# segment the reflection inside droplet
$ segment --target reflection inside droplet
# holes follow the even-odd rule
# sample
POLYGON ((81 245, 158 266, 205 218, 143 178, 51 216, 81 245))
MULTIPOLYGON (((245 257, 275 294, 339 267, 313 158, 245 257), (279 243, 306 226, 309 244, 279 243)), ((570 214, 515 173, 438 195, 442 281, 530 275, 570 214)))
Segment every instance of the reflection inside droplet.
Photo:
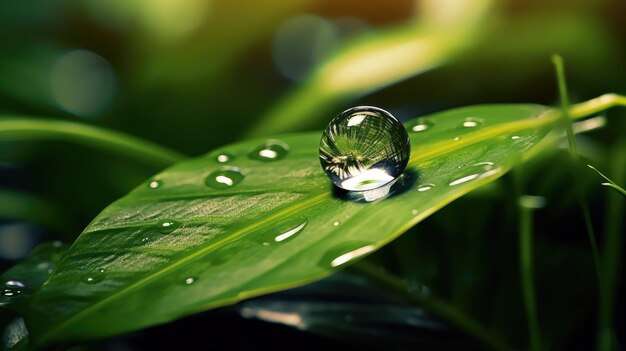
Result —
POLYGON ((390 182, 396 178, 388 174, 382 169, 369 169, 357 175, 347 179, 341 182, 341 188, 348 190, 355 191, 364 191, 378 188, 390 182))
POLYGON ((161 186, 162 182, 158 180, 153 180, 148 183, 148 187, 151 189, 155 189, 161 186))
POLYGON ((192 277, 187 278, 185 279, 185 283, 186 285, 190 285, 194 283, 195 281, 196 280, 192 277))
POLYGON ((324 132, 320 141, 319 155, 321 165, 325 173, 337 187, 351 191, 366 191, 381 187, 391 182, 401 175, 407 164, 410 153, 410 142, 406 129, 393 115, 379 108, 367 106, 359 106, 344 111, 331 120, 324 132))

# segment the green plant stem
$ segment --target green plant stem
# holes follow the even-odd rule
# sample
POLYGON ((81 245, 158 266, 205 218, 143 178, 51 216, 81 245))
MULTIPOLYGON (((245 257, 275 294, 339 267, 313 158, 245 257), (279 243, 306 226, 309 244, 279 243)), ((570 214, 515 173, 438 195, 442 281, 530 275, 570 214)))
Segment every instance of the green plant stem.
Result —
MULTIPOLYGON (((562 57, 558 55, 554 55, 552 59, 556 69, 558 88, 561 102, 562 112, 562 121, 567 133, 570 157, 572 161, 572 178, 574 181, 574 188, 582 211, 591 248, 598 282, 600 301, 601 306, 606 303, 604 300, 606 296, 602 272, 602 265, 599 251, 592 223, 588 204, 584 195, 578 185, 579 181, 576 172, 576 168, 579 164, 579 156, 572 126, 572 120, 570 114, 570 106, 564 69, 564 65, 562 57)), ((600 334, 604 334, 605 327, 608 328, 610 335, 610 326, 602 326, 602 321, 600 334)))
POLYGON ((519 204, 519 220, 520 230, 519 241, 520 267, 524 300, 527 317, 530 340, 530 350, 537 351, 541 349, 541 338, 538 323, 535 293, 533 267, 533 254, 532 250, 533 236, 533 222, 532 213, 533 209, 519 204))
MULTIPOLYGON (((613 184, 620 193, 609 193, 607 199, 607 211, 605 219, 605 237, 606 239, 603 252, 604 258, 604 264, 603 268, 605 287, 602 292, 603 296, 600 301, 600 328, 597 349, 603 351, 615 350, 614 338, 612 325, 614 316, 615 296, 616 289, 619 276, 619 270, 622 253, 623 217, 626 201, 624 190, 617 185, 598 171, 609 183, 603 184, 613 184)), ((611 154, 614 155, 612 166, 612 173, 618 183, 623 183, 626 177, 626 142, 622 142, 617 144, 611 154)))
POLYGON ((19 117, 0 118, 0 140, 7 141, 34 140, 57 140, 70 141, 107 151, 111 151, 141 160, 147 163, 162 166, 169 165, 186 158, 183 154, 159 145, 128 135, 114 131, 78 123, 66 121, 50 120, 19 117))
POLYGON ((362 261, 357 264, 350 267, 356 272, 376 283, 396 293, 412 303, 419 305, 449 322, 461 330, 472 336, 494 349, 499 350, 514 350, 503 341, 503 340, 477 321, 468 316, 461 311, 441 300, 435 297, 425 295, 419 292, 411 290, 407 284, 400 279, 382 271, 366 261, 362 261))
MULTIPOLYGON (((561 102, 562 114, 562 122, 566 130, 568 140, 569 152, 573 165, 572 170, 574 182, 578 183, 575 168, 579 163, 579 156, 575 137, 572 126, 572 118, 570 115, 570 104, 567 91, 567 87, 563 59, 558 55, 554 55, 552 59, 556 68, 558 87, 561 102)), ((600 289, 601 290, 603 286, 602 281, 600 256, 587 202, 584 195, 576 184, 574 186, 583 215, 592 251, 593 258, 600 289)))

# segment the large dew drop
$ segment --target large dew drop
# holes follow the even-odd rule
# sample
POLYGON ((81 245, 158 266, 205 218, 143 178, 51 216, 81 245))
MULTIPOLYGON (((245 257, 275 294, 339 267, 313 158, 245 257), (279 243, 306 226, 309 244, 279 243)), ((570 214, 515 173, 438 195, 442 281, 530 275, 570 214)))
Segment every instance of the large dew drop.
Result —
POLYGON ((336 116, 329 124, 322 136, 320 144, 320 161, 323 169, 334 184, 341 188, 352 191, 365 191, 381 187, 395 180, 404 170, 410 157, 410 142, 407 132, 402 124, 393 115, 377 107, 361 106, 349 109, 336 116))

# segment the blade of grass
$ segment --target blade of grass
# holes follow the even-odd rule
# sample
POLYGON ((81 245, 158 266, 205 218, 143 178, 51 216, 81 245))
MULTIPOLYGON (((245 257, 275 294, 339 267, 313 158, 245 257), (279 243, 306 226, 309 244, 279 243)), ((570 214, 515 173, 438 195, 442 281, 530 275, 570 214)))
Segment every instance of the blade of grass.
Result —
POLYGON ((186 158, 183 154, 151 142, 118 132, 74 122, 18 117, 10 117, 0 118, 0 140, 5 141, 38 140, 58 140, 69 141, 103 150, 117 153, 159 166, 166 166, 186 158))
MULTIPOLYGON (((604 264, 603 268, 605 287, 603 290, 603 296, 600 302, 600 334, 598 338, 597 349, 605 351, 618 349, 616 343, 612 326, 614 317, 615 295, 619 272, 622 242, 623 224, 622 220, 626 196, 626 191, 591 165, 587 165, 608 182, 601 185, 604 185, 615 189, 617 193, 608 194, 607 203, 607 211, 605 219, 605 235, 606 241, 604 247, 604 264)), ((615 146, 615 151, 610 154, 614 155, 614 161, 612 165, 614 175, 619 182, 623 182, 626 177, 626 164, 622 161, 626 159, 626 143, 622 142, 615 146)))
POLYGON ((543 207, 543 198, 535 196, 524 195, 520 197, 518 202, 519 218, 519 250, 520 268, 524 300, 530 339, 530 350, 537 351, 541 350, 541 340, 540 331, 538 323, 534 281, 533 264, 533 217, 532 213, 534 209, 543 207))
POLYGON ((392 291, 397 293, 408 301, 424 308, 434 314, 442 318, 466 333, 492 348, 496 350, 514 350, 498 336, 494 334, 487 328, 480 323, 448 303, 432 296, 427 296, 409 287, 406 282, 394 276, 384 272, 366 261, 361 261, 351 267, 356 272, 369 279, 375 283, 392 291))
MULTIPOLYGON (((572 163, 572 179, 574 182, 574 189, 578 198, 579 205, 582 211, 591 248, 598 282, 600 301, 600 305, 604 305, 605 289, 601 268, 601 260, 589 209, 587 201, 578 184, 579 183, 577 175, 575 171, 580 159, 572 126, 572 119, 570 115, 570 106, 564 69, 564 63, 562 57, 558 55, 553 55, 552 60, 555 66, 562 111, 562 122, 566 130, 567 134, 570 155, 572 163)), ((604 328, 608 328, 609 334, 611 326, 606 326, 601 323, 601 335, 605 333, 604 328)))
POLYGON ((421 17, 417 20, 412 20, 399 26, 368 33, 349 42, 311 73, 304 83, 263 116, 245 132, 245 136, 259 136, 288 131, 303 130, 315 125, 315 121, 328 118, 326 114, 333 106, 347 100, 354 99, 439 66, 472 45, 480 33, 482 21, 481 20, 491 7, 493 0, 474 0, 461 2, 438 0, 419 1, 421 17))
POLYGON ((608 181, 600 184, 606 186, 612 188, 622 195, 622 196, 626 197, 626 190, 619 186, 617 184, 607 177, 597 169, 594 166, 588 165, 588 167, 597 172, 600 176, 606 180, 608 181))

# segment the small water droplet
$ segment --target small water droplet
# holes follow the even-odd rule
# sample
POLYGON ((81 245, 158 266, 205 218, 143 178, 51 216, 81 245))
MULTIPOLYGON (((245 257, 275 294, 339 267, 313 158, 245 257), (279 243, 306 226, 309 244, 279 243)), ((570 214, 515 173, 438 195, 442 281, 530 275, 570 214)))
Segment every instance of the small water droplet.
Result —
POLYGON ((477 127, 483 124, 483 120, 479 118, 473 117, 466 117, 462 125, 464 127, 468 128, 472 128, 477 127))
POLYGON ((435 185, 431 183, 427 183, 425 184, 420 185, 417 187, 417 191, 422 192, 424 192, 432 189, 435 185))
POLYGON ((434 122, 429 118, 419 118, 411 127, 411 131, 416 132, 421 132, 429 129, 433 127, 434 126, 434 122))
POLYGON ((454 186, 465 183, 469 181, 474 180, 479 178, 483 178, 499 171, 499 169, 494 167, 494 162, 481 162, 473 165, 462 171, 453 181, 449 183, 450 186, 454 186))
POLYGON ((3 289, 3 291, 2 295, 5 297, 15 297, 21 294, 21 290, 13 288, 6 288, 8 289, 3 289))
POLYGON ((279 160, 283 158, 287 155, 289 149, 287 144, 279 140, 269 140, 261 145, 260 145, 248 154, 248 157, 252 159, 264 161, 274 161, 279 160))
POLYGON ((143 237, 145 238, 141 238, 143 239, 140 241, 145 242, 149 241, 149 238, 147 237, 143 237))
POLYGON ((105 270, 104 268, 100 268, 89 274, 84 275, 82 279, 82 282, 88 284, 95 284, 101 282, 105 277, 105 270))
POLYGON ((5 285, 8 288, 25 288, 26 286, 24 283, 18 280, 10 280, 6 282, 5 285))
POLYGON ((36 268, 40 270, 49 270, 53 269, 54 265, 50 262, 44 261, 45 262, 41 262, 36 265, 36 268))
POLYGON ((151 189, 155 189, 160 187, 161 185, 162 187, 162 181, 160 180, 151 180, 150 182, 149 180, 148 187, 151 189))
POLYGON ((516 135, 515 135, 510 138, 513 140, 517 140, 521 138, 520 136, 516 135))
POLYGON ((323 265, 329 265, 333 268, 338 267, 365 255, 373 251, 378 247, 370 243, 356 242, 351 243, 347 243, 332 251, 325 255, 320 263, 323 265))
POLYGON ((418 210, 415 210, 415 209, 411 211, 412 215, 414 215, 414 216, 418 214, 418 210))
POLYGON ((171 219, 164 219, 159 221, 158 220, 157 227, 159 232, 165 234, 171 233, 172 232, 181 226, 181 223, 175 220, 171 219))
POLYGON ((277 242, 283 242, 289 239, 291 239, 297 234, 301 232, 307 224, 309 222, 305 220, 296 226, 295 227, 291 226, 292 228, 289 229, 280 233, 279 235, 275 236, 274 241, 277 242))
POLYGON ((334 223, 333 221, 333 226, 339 226, 340 222, 339 221, 335 221, 334 223))
POLYGON ((460 136, 456 136, 458 137, 453 138, 453 141, 458 141, 462 138, 460 136))
POLYGON ((220 152, 215 158, 217 162, 221 163, 225 163, 233 160, 234 158, 235 160, 235 156, 233 153, 227 152, 220 152))
POLYGON ((205 178, 205 185, 215 189, 227 189, 232 187, 240 183, 245 177, 238 168, 234 167, 225 167, 220 169, 213 172, 205 178))
POLYGON ((379 108, 366 106, 350 108, 333 118, 322 135, 319 151, 320 163, 326 174, 336 186, 351 191, 365 191, 375 189, 383 186, 398 178, 406 167, 410 154, 410 142, 406 129, 393 115, 379 108))
POLYGON ((191 277, 185 279, 185 283, 186 285, 190 285, 194 283, 195 282, 195 278, 191 277))

